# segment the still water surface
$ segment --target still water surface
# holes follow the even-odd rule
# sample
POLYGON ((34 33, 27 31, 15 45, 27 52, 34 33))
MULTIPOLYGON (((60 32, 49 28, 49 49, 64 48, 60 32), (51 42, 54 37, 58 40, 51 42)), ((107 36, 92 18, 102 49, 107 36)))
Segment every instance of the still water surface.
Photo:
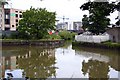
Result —
MULTIPOLYGON (((2 50, 2 58, 0 58, 2 62, 0 62, 1 63, 0 67, 1 69, 1 73, 0 71, 1 76, 0 77, 5 77, 5 72, 8 70, 22 70, 24 71, 24 75, 31 78, 119 78, 120 76, 120 67, 118 64, 120 55, 119 51, 109 50, 92 48, 82 47, 77 48, 79 47, 72 46, 72 44, 68 42, 67 42, 65 46, 57 48, 44 48, 36 46, 32 46, 30 47, 26 46, 8 47, 3 47, 2 50)), ((16 75, 15 78, 20 78, 18 77, 20 76, 16 75)), ((21 74, 22 73, 18 73, 16 74, 21 74)), ((23 76, 23 73, 22 74, 23 76)))

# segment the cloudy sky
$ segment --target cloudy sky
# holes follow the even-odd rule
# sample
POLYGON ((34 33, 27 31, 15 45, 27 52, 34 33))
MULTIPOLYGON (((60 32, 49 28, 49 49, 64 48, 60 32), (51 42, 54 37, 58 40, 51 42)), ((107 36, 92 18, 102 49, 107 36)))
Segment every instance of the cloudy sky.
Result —
MULTIPOLYGON (((9 3, 10 4, 5 7, 10 7, 18 9, 22 9, 25 10, 30 8, 31 6, 35 8, 45 8, 49 11, 52 11, 57 13, 57 20, 58 18, 61 22, 63 20, 61 19, 64 15, 67 19, 68 18, 70 19, 65 21, 71 21, 75 20, 76 21, 80 21, 82 20, 82 16, 85 14, 89 14, 88 11, 84 11, 80 10, 80 9, 79 7, 83 4, 89 0, 42 0, 44 1, 36 0, 8 0, 9 3)), ((111 23, 115 23, 115 21, 114 16, 115 18, 118 14, 118 12, 113 13, 115 14, 111 14, 111 23)), ((111 0, 114 1, 116 0, 111 0)))

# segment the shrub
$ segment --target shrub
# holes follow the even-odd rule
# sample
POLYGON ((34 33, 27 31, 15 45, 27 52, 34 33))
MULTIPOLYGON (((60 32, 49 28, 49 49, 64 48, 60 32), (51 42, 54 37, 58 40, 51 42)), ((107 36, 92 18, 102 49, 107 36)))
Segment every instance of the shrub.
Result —
POLYGON ((75 35, 77 34, 73 32, 70 32, 65 30, 60 32, 59 31, 59 35, 60 35, 62 39, 69 40, 73 40, 75 35))
POLYGON ((47 35, 42 38, 44 39, 61 39, 61 37, 60 36, 56 34, 51 34, 53 35, 47 35))

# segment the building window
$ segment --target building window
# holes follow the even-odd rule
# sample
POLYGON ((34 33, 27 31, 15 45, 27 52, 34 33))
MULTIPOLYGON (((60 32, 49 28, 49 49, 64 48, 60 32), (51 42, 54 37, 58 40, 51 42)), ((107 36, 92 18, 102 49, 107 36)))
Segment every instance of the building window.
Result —
POLYGON ((5 19, 5 24, 10 24, 10 19, 5 19))
POLYGON ((5 17, 5 19, 10 19, 10 18, 9 14, 6 14, 5 17))
POLYGON ((17 13, 18 13, 18 11, 14 11, 17 13))
POLYGON ((11 26, 14 27, 14 25, 11 26))
POLYGON ((16 28, 18 25, 19 24, 16 24, 16 28))
POLYGON ((16 14, 16 17, 18 17, 18 14, 16 14))
POLYGON ((16 19, 16 22, 18 22, 18 19, 16 19))
POLYGON ((19 12, 22 13, 22 11, 19 12))
POLYGON ((20 18, 22 18, 22 15, 19 15, 20 18))
POLYGON ((6 27, 5 26, 5 31, 9 31, 11 29, 6 27))

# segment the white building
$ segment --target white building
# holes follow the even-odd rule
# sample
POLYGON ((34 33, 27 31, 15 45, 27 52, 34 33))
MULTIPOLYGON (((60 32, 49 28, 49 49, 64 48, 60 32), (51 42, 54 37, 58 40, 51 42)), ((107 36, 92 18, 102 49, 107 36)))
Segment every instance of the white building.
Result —
POLYGON ((78 21, 70 21, 68 22, 63 23, 65 24, 61 23, 58 23, 56 28, 59 30, 59 29, 70 30, 80 30, 82 26, 82 22, 78 21))
POLYGON ((78 21, 70 21, 69 23, 68 21, 68 26, 67 30, 80 30, 82 26, 82 22, 78 21))

